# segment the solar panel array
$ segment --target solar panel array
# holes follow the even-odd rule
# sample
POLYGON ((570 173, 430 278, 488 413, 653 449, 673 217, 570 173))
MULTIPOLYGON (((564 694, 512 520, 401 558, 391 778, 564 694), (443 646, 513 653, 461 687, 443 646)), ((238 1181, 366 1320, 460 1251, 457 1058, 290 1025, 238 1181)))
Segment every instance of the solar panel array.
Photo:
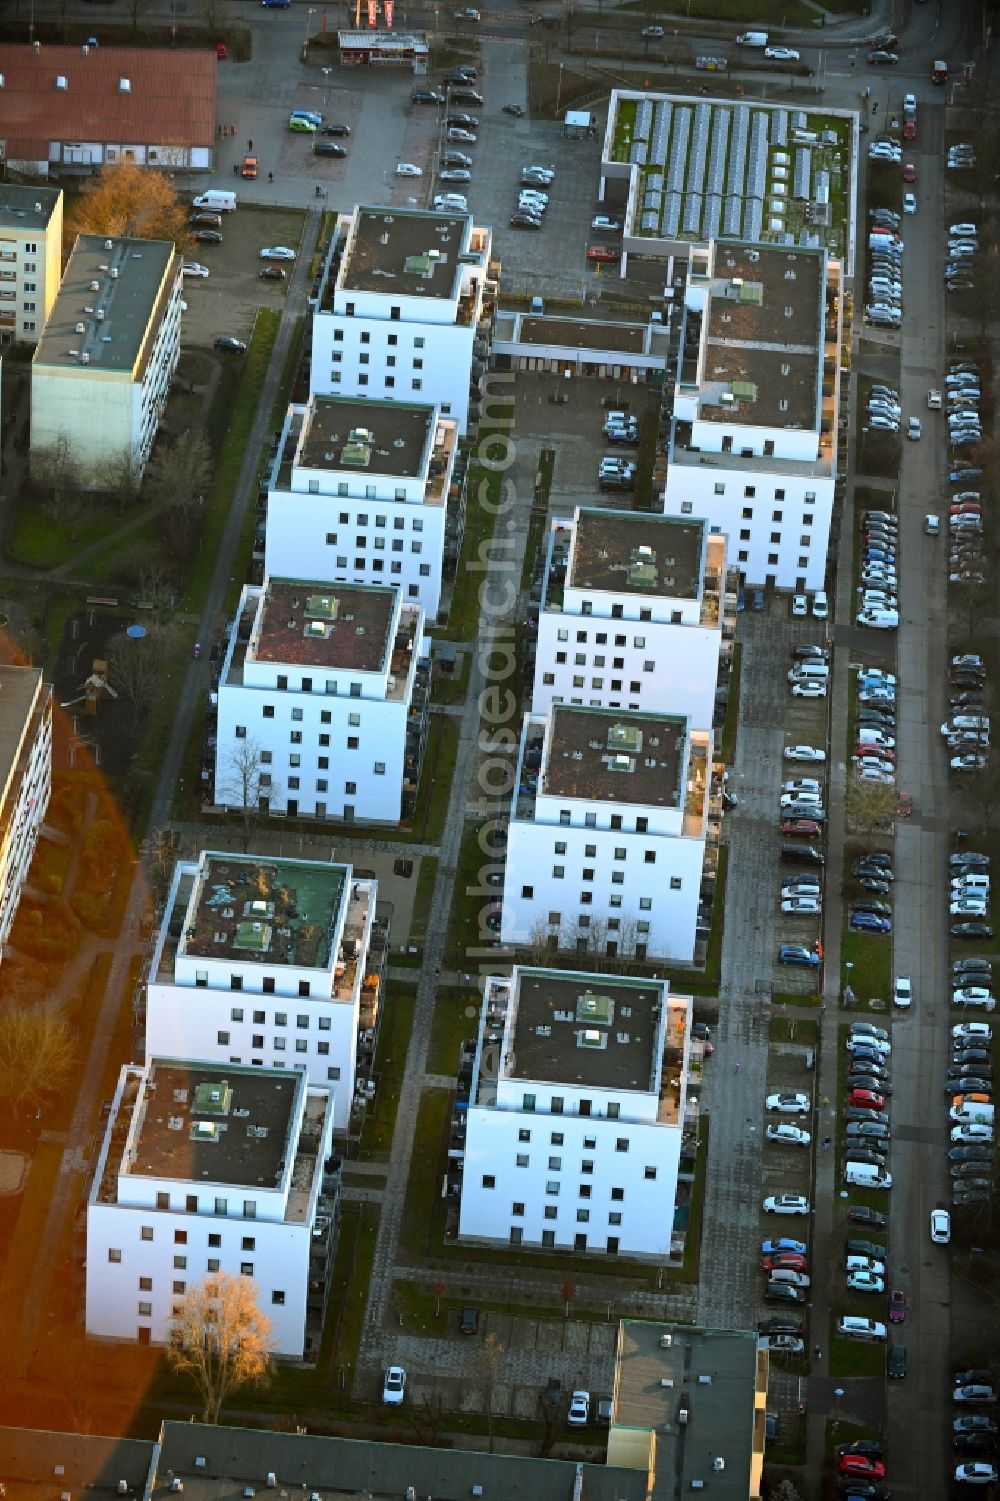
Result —
POLYGON ((722 211, 726 161, 731 117, 727 111, 715 110, 713 115, 711 148, 709 157, 707 193, 702 231, 706 239, 717 238, 722 211))
POLYGON ((768 113, 757 111, 752 114, 747 172, 744 234, 746 238, 754 240, 761 238, 768 160, 768 113))
POLYGON ((797 147, 794 155, 793 196, 798 200, 808 200, 810 195, 812 153, 809 147, 797 147))

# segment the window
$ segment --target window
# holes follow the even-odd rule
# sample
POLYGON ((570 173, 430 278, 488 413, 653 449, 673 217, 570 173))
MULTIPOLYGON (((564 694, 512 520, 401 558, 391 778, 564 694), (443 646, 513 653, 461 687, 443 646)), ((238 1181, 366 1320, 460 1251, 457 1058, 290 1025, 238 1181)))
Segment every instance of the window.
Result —
POLYGON ((624 883, 624 872, 618 871, 614 871, 611 876, 612 884, 620 885, 624 883))
POLYGON ((714 486, 714 493, 717 495, 723 495, 725 492, 725 484, 717 481, 714 486))
POLYGON ((578 1187, 578 1197, 588 1200, 592 1197, 592 1186, 588 1184, 580 1184, 578 1187))
POLYGON ((590 1213, 589 1209, 577 1209, 576 1214, 576 1221, 579 1223, 588 1223, 590 1218, 590 1213))
POLYGON ((254 1262, 241 1262, 241 1275, 253 1277, 254 1273, 254 1262))
POLYGON ((186 1281, 174 1281, 172 1285, 172 1292, 176 1295, 183 1295, 186 1291, 186 1281))
POLYGON ((611 1197, 612 1201, 620 1202, 624 1200, 624 1188, 620 1187, 612 1187, 611 1192, 611 1197))
POLYGON ((607 1118, 610 1120, 619 1118, 620 1110, 620 1105, 615 1102, 610 1102, 607 1107, 607 1118))
POLYGON ((265 705, 263 708, 263 717, 269 719, 273 719, 275 714, 275 709, 273 705, 265 705))
POLYGON ((188 1242, 188 1235, 186 1231, 180 1230, 174 1230, 174 1245, 186 1245, 188 1242))
POLYGON ((272 1305, 279 1306, 283 1306, 285 1303, 285 1292, 282 1290, 275 1290, 272 1292, 271 1299, 272 1305))
POLYGON ((643 911, 651 910, 652 904, 652 899, 649 897, 640 897, 639 904, 639 909, 643 911))
POLYGON ((744 494, 746 498, 751 498, 755 497, 755 486, 747 485, 744 490, 744 494))
POLYGON ((218 1216, 226 1216, 228 1213, 228 1199, 217 1197, 215 1200, 215 1206, 214 1213, 218 1216))
POLYGON ((561 1171, 561 1157, 557 1156, 550 1156, 548 1160, 548 1169, 551 1171, 561 1171))
POLYGON ((243 1206, 243 1214, 244 1218, 256 1218, 256 1201, 246 1200, 243 1206))
MULTIPOLYGON (((623 820, 621 815, 613 813, 610 817, 610 822, 609 826, 612 831, 620 831, 623 827, 623 820)), ((637 831, 645 831, 638 829, 638 819, 637 822, 637 831)))
POLYGON ((120 1248, 108 1248, 108 1261, 112 1263, 121 1263, 122 1259, 122 1253, 120 1248))
POLYGON ((651 1181, 656 1179, 657 1175, 657 1170, 655 1166, 647 1166, 644 1169, 644 1175, 645 1179, 651 1181))
POLYGON ((222 1240, 221 1233, 210 1233, 208 1237, 208 1244, 210 1248, 221 1248, 222 1240))
POLYGON ((523 1231, 521 1227, 512 1226, 510 1232, 510 1244, 513 1246, 521 1246, 523 1237, 523 1231))
POLYGON ((230 1043, 230 1033, 227 1031, 220 1031, 217 1032, 217 1044, 220 1046, 228 1046, 230 1043))
POLYGON ((385 773, 386 763, 377 761, 374 764, 374 775, 384 775, 385 773))
POLYGON ((594 867, 584 867, 582 874, 582 879, 585 881, 594 881, 594 867))
POLYGON ((581 1164, 581 1171, 585 1174, 593 1174, 594 1162, 590 1159, 584 1159, 581 1164))
POLYGON ((206 1265, 206 1269, 208 1273, 219 1272, 221 1264, 219 1258, 208 1258, 206 1265))
MULTIPOLYGON (((534 1112, 536 1107, 536 1095, 533 1093, 524 1093, 522 1103, 522 1109, 526 1112, 534 1112)), ((555 920, 557 923, 559 920, 558 915, 555 920)))
POLYGON ((529 898, 533 897, 533 885, 522 885, 522 898, 529 898))
POLYGON ((560 1189, 560 1184, 558 1180, 547 1180, 545 1189, 546 1195, 554 1197, 559 1195, 560 1189))
POLYGON ((518 1140, 521 1142, 530 1142, 531 1138, 531 1133, 530 1129, 520 1128, 518 1134, 518 1140))
POLYGON ((140 1301, 137 1306, 138 1310, 138 1316, 143 1317, 150 1317, 152 1314, 152 1305, 150 1302, 140 1301))
POLYGON ((682 878, 678 876, 672 876, 670 879, 670 890, 678 890, 682 889, 682 878))
POLYGON ((170 1197, 168 1192, 157 1192, 156 1199, 156 1207, 159 1209, 170 1209, 170 1197))
POLYGON ((418 391, 422 389, 422 381, 419 379, 413 379, 411 382, 411 390, 418 391))
POLYGON ((486 1189, 491 1189, 495 1188, 495 1175, 489 1174, 484 1174, 482 1177, 482 1186, 486 1189))
POLYGON ((517 1154, 516 1159, 516 1166, 519 1168, 527 1168, 529 1165, 529 1154, 517 1154))
POLYGON ((556 1220, 558 1212, 557 1206, 550 1206, 544 1206, 543 1217, 547 1220, 556 1220))
POLYGON ((235 728, 235 738, 241 739, 246 737, 246 726, 237 725, 235 728))
POLYGON ((564 878, 565 868, 563 865, 555 865, 553 868, 553 878, 560 879, 564 878))

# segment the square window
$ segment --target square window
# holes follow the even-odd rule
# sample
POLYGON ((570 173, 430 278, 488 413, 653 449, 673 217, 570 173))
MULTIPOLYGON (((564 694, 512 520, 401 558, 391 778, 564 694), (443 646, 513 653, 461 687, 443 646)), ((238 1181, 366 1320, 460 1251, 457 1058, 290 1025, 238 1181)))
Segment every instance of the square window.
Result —
POLYGON ((556 1220, 558 1211, 556 1206, 552 1206, 546 1205, 544 1208, 544 1218, 547 1220, 556 1220))
POLYGON ((527 1168, 529 1165, 529 1158, 528 1154, 517 1154, 516 1159, 516 1166, 519 1168, 527 1168))
POLYGON ((482 1186, 486 1189, 494 1189, 496 1181, 495 1175, 489 1174, 484 1174, 482 1178, 482 1186))
POLYGON ((272 1305, 279 1306, 283 1306, 285 1303, 285 1292, 282 1290, 276 1290, 272 1292, 271 1299, 272 1305))
POLYGON ((657 1170, 655 1166, 646 1166, 644 1169, 644 1178, 650 1181, 655 1180, 657 1176, 657 1170))
POLYGON ((525 1208, 524 1201, 514 1201, 512 1205, 512 1215, 516 1217, 523 1217, 525 1208))
POLYGON ((531 1133, 530 1129, 520 1128, 518 1134, 518 1140, 521 1142, 530 1142, 531 1138, 531 1133))
POLYGON ((614 1201, 620 1202, 624 1200, 624 1188, 620 1187, 612 1187, 611 1192, 611 1200, 614 1201))
POLYGON ((560 1185, 558 1180, 547 1180, 545 1192, 549 1196, 558 1196, 560 1191, 560 1185))
POLYGON ((121 1263, 122 1259, 122 1254, 121 1249, 115 1248, 108 1248, 108 1261, 112 1263, 121 1263))

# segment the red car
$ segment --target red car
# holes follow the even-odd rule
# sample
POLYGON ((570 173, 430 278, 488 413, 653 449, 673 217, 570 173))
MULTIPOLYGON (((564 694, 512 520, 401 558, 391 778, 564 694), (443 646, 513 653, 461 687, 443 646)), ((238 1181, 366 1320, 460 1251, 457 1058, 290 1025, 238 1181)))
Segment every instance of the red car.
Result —
POLYGON ((895 750, 880 746, 859 744, 854 752, 857 757, 868 757, 895 762, 895 750))
POLYGON ((913 799, 912 795, 906 792, 898 792, 896 798, 896 816, 902 818, 908 818, 912 815, 913 809, 913 799))
POLYGON ((952 505, 949 509, 949 516, 966 515, 982 515, 982 507, 980 503, 972 502, 963 502, 957 505, 952 505))
POLYGON ((802 1254, 790 1252, 764 1254, 761 1259, 761 1269, 766 1272, 778 1269, 786 1269, 804 1272, 808 1270, 806 1257, 802 1254))
POLYGON ((908 183, 916 182, 917 174, 915 164, 911 162, 907 162, 903 168, 903 180, 908 183))
POLYGON ((872 1090, 860 1089, 852 1089, 848 1097, 848 1106, 865 1109, 880 1110, 885 1109, 885 1098, 880 1094, 872 1090))
POLYGON ((795 834, 804 836, 808 838, 818 838, 821 834, 821 826, 814 820, 806 818, 795 818, 791 819, 782 819, 779 830, 783 834, 795 834))
POLYGON ((915 140, 917 135, 917 128, 915 119, 908 119, 904 122, 903 129, 903 138, 908 141, 915 140))
POLYGON ((843 1454, 838 1461, 838 1469, 839 1473, 866 1477, 872 1479, 883 1479, 886 1473, 885 1466, 881 1461, 870 1459, 865 1456, 856 1454, 843 1454))
POLYGON ((905 1294, 901 1289, 890 1291, 888 1316, 890 1323, 899 1324, 905 1321, 907 1313, 907 1304, 905 1294))
POLYGON ((618 249, 601 245, 593 245, 586 251, 586 258, 590 261, 606 263, 617 263, 620 259, 620 253, 618 249))

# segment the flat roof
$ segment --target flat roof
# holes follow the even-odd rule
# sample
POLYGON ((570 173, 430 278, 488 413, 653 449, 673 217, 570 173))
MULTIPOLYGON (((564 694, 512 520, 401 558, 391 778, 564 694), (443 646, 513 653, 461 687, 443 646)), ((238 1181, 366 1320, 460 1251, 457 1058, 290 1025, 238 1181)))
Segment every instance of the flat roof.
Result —
POLYGON ((662 982, 614 977, 608 975, 521 968, 517 972, 517 990, 510 1003, 516 1009, 511 1026, 511 1057, 503 1067, 507 1077, 650 1093, 656 1090, 665 994, 662 982))
POLYGON ((290 1137, 300 1093, 306 1088, 304 1072, 153 1058, 146 1069, 131 1139, 133 1157, 121 1167, 130 1176, 213 1183, 275 1191, 280 1187, 285 1168, 292 1160, 290 1137))
POLYGON ((268 966, 284 965, 328 969, 333 961, 332 944, 343 908, 348 866, 293 859, 269 859, 258 856, 202 852, 197 879, 188 904, 180 952, 189 957, 226 958, 268 966))
POLYGON ((79 235, 69 258, 59 290, 34 355, 33 364, 132 373, 142 351, 175 250, 172 242, 118 237, 108 242, 103 236, 79 235), (86 366, 81 357, 88 356, 86 366))
POLYGON ((266 581, 258 608, 254 657, 257 661, 369 672, 381 672, 389 660, 393 645, 392 631, 399 595, 393 587, 290 580, 271 578, 266 581))
POLYGON ((5 182, 0 184, 0 233, 7 229, 28 230, 46 230, 61 198, 61 189, 28 187, 5 182))
POLYGON ((700 415, 741 424, 814 429, 818 421, 822 349, 825 338, 824 259, 822 251, 717 241, 709 300, 700 415), (736 396, 734 401, 721 401, 723 394, 736 396))
POLYGON ((623 1427, 656 1433, 656 1496, 662 1499, 688 1497, 696 1480, 704 1481, 707 1495, 745 1501, 750 1489, 759 1358, 756 1333, 752 1331, 706 1330, 687 1326, 626 1319, 620 1323, 613 1421, 609 1457, 614 1452, 616 1432, 623 1427), (677 1420, 681 1409, 688 1414, 684 1422, 677 1420))
POLYGON ((425 470, 435 425, 435 406, 332 396, 314 396, 307 407, 295 462, 311 469, 355 470, 359 472, 408 478, 421 476, 425 470))
POLYGON ((472 221, 468 214, 383 207, 358 207, 355 212, 341 271, 341 286, 345 292, 361 291, 400 296, 451 299, 458 297, 460 281, 460 256, 467 250, 472 221))
POLYGON ((10 779, 18 760, 29 720, 38 707, 42 678, 41 668, 0 664, 0 788, 6 785, 10 779))
POLYGON ((552 706, 548 720, 547 746, 538 789, 539 795, 646 806, 679 807, 683 805, 682 775, 687 738, 687 721, 681 717, 647 712, 578 707, 561 704, 552 706))
POLYGON ((155 1448, 154 1441, 20 1428, 0 1427, 0 1475, 3 1479, 7 1501, 28 1501, 32 1498, 52 1496, 55 1489, 68 1491, 73 1495, 101 1493, 116 1494, 119 1481, 126 1480, 131 1497, 143 1497, 153 1461, 155 1448))
POLYGON ((620 512, 596 508, 579 508, 574 521, 572 548, 567 575, 567 586, 579 589, 591 588, 625 594, 633 593, 683 598, 697 598, 700 592, 707 523, 638 512, 620 512))
POLYGON ((553 345, 597 351, 606 349, 613 352, 640 354, 645 351, 648 326, 590 320, 574 320, 562 318, 524 316, 521 321, 519 338, 522 342, 544 345, 553 345))

